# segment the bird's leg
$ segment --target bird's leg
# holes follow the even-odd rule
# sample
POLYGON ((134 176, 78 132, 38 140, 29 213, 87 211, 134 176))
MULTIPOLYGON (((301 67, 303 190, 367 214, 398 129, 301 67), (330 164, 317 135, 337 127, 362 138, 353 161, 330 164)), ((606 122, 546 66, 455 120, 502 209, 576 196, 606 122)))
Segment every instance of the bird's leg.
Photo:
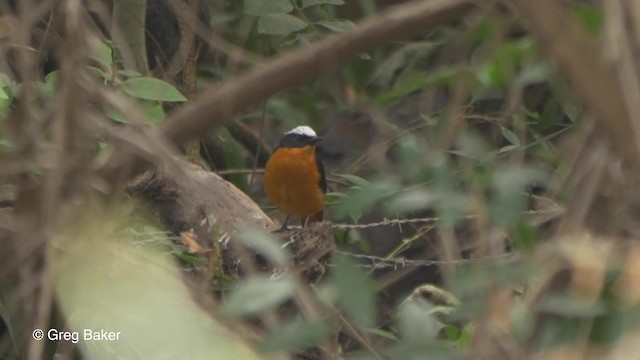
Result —
POLYGON ((303 227, 307 227, 308 224, 311 217, 312 216, 306 216, 308 217, 303 217, 301 218, 302 226, 303 227))
POLYGON ((283 232, 288 230, 287 224, 289 219, 289 215, 287 215, 285 220, 282 226, 274 231, 272 232, 283 232))

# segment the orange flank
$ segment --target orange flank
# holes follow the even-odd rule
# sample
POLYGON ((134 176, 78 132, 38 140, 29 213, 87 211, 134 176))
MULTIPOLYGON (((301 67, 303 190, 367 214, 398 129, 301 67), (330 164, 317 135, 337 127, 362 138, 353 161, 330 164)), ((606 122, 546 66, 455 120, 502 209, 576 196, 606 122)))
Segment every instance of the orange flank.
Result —
POLYGON ((320 213, 324 209, 325 196, 320 186, 321 175, 316 162, 314 145, 309 145, 302 147, 280 147, 271 156, 266 165, 264 181, 264 187, 267 197, 281 211, 288 215, 304 218, 320 213))

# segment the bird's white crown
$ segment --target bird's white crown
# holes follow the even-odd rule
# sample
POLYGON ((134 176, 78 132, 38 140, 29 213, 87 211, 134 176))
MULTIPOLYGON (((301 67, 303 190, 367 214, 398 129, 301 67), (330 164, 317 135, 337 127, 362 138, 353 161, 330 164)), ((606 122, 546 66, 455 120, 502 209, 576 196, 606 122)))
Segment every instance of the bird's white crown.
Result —
POLYGON ((317 136, 315 132, 311 127, 307 126, 299 126, 285 133, 285 135, 293 134, 297 135, 301 135, 314 138, 314 137, 318 137, 317 136))

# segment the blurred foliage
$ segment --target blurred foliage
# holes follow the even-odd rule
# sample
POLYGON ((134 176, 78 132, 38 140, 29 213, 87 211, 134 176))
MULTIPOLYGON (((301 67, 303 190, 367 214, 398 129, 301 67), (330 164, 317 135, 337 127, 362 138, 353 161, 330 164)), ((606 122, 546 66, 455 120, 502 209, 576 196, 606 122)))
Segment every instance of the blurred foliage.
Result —
MULTIPOLYGON (((264 116, 257 111, 244 119, 250 124, 266 123, 264 136, 274 145, 281 133, 298 124, 309 124, 323 132, 335 125, 334 115, 345 108, 371 111, 375 128, 382 134, 382 139, 363 151, 382 152, 383 165, 364 159, 368 153, 345 159, 338 167, 329 165, 328 217, 336 222, 367 224, 375 213, 375 220, 433 217, 437 228, 452 229, 466 254, 473 253, 478 245, 470 239, 500 232, 506 233, 503 251, 535 252, 541 245, 540 230, 527 215, 541 191, 548 190, 562 161, 558 140, 571 131, 583 112, 581 103, 575 99, 562 76, 542 58, 534 39, 523 31, 510 15, 496 10, 462 26, 455 24, 411 40, 384 45, 345 64, 331 76, 320 76, 307 86, 271 97, 264 116), (470 217, 482 214, 480 228, 470 229, 470 217), (413 109, 410 98, 417 98, 420 106, 413 109)), ((377 344, 376 349, 389 358, 462 358, 472 345, 477 322, 490 311, 491 292, 507 288, 516 293, 550 279, 549 274, 528 263, 458 266, 454 278, 440 279, 440 285, 454 292, 461 302, 454 307, 444 307, 427 296, 399 302, 412 287, 396 289, 400 294, 372 291, 370 276, 378 277, 376 270, 360 271, 368 264, 345 256, 335 256, 333 274, 323 284, 317 295, 344 311, 345 318, 377 344), (381 296, 395 299, 392 305, 381 303, 381 296)), ((245 1, 242 6, 221 7, 216 10, 230 12, 232 21, 226 24, 230 41, 248 51, 271 57, 292 49, 304 48, 309 42, 352 27, 349 10, 370 15, 380 10, 374 1, 361 1, 345 10, 341 1, 245 1)), ((270 330, 264 349, 299 350, 325 341, 327 331, 337 331, 326 324, 294 319, 270 330)), ((534 319, 518 294, 513 304, 505 307, 515 337, 524 345, 533 334, 534 319)), ((408 231, 388 252, 376 255, 390 259, 409 257, 427 241, 447 241, 435 235, 426 240, 423 232, 408 231)), ((343 250, 372 252, 375 247, 367 232, 342 228, 335 233, 343 250)), ((596 36, 602 24, 602 11, 586 4, 573 7, 573 16, 596 36)), ((363 347, 345 344, 345 358, 377 358, 363 347)), ((555 309, 568 318, 576 300, 571 297, 555 309)), ((544 331, 543 338, 558 339, 557 333, 567 332, 567 324, 544 331)), ((420 280, 437 271, 426 268, 413 276, 414 289, 420 288, 420 280)), ((218 77, 228 79, 238 67, 220 67, 218 77)), ((545 196, 563 198, 563 193, 545 192, 545 196)), ((602 307, 593 317, 606 315, 602 307)))
POLYGON ((78 330, 85 341, 78 342, 85 356, 92 359, 133 358, 176 358, 187 357, 191 359, 217 358, 256 359, 260 358, 248 346, 224 330, 223 326, 208 316, 192 299, 188 288, 181 278, 180 271, 170 257, 162 255, 158 248, 131 246, 131 237, 123 230, 127 229, 131 210, 125 204, 103 204, 96 200, 71 209, 67 209, 50 244, 51 262, 51 277, 60 308, 67 315, 69 328, 78 330), (84 329, 119 333, 118 341, 86 341, 84 329))
MULTIPOLYGON (((94 62, 87 70, 92 75, 101 80, 107 85, 114 87, 119 95, 125 96, 136 102, 143 111, 143 120, 150 124, 156 124, 162 121, 165 115, 162 105, 163 102, 182 102, 187 100, 173 85, 154 77, 146 77, 141 74, 131 70, 121 69, 119 62, 115 57, 112 43, 97 43, 91 58, 94 62)), ((17 84, 5 74, 0 74, 0 122, 7 114, 15 98, 19 96, 25 84, 17 84)), ((49 99, 55 99, 58 93, 59 85, 59 71, 55 70, 45 75, 44 81, 35 81, 28 85, 36 92, 35 103, 49 99)), ((117 122, 126 123, 131 121, 130 116, 122 111, 107 104, 105 108, 105 114, 111 119, 117 122)))
MULTIPOLYGON (((248 109, 241 119, 273 146, 282 132, 303 123, 328 133, 341 109, 370 111, 375 132, 368 147, 354 157, 345 156, 338 165, 328 166, 330 183, 326 216, 336 223, 365 224, 376 221, 430 218, 432 227, 391 226, 394 233, 379 236, 391 250, 378 254, 370 233, 356 229, 336 229, 339 248, 327 276, 309 292, 323 316, 310 316, 301 309, 301 281, 291 269, 292 255, 270 234, 242 230, 237 240, 275 265, 273 273, 228 280, 223 288, 214 288, 221 299, 220 312, 227 320, 252 324, 260 335, 255 348, 267 354, 303 354, 337 341, 335 357, 354 359, 377 358, 410 359, 465 358, 476 338, 492 333, 478 325, 484 320, 495 321, 521 348, 532 347, 539 353, 569 344, 611 346, 638 339, 638 266, 620 250, 586 255, 587 263, 568 255, 565 264, 536 263, 527 257, 545 248, 545 233, 527 216, 541 196, 560 202, 567 194, 551 186, 563 161, 558 139, 574 129, 584 110, 561 75, 542 57, 534 40, 511 15, 495 9, 462 24, 456 23, 402 42, 383 45, 343 65, 336 73, 320 75, 306 86, 272 96, 261 108, 248 109), (460 255, 468 259, 488 255, 480 248, 496 236, 503 240, 497 252, 517 252, 523 256, 516 261, 458 264, 450 275, 432 264, 411 272, 407 284, 384 288, 377 281, 392 272, 379 271, 384 260, 441 258, 441 244, 455 240, 460 255), (537 298, 528 295, 545 288, 563 271, 574 272, 572 286, 537 298), (347 255, 360 252, 381 263, 347 255), (578 281, 587 278, 596 285, 594 290, 578 281), (509 294, 503 303, 500 293, 509 294)), ((192 267, 204 267, 203 259, 189 253, 147 222, 117 227, 123 214, 99 213, 101 221, 87 219, 61 231, 56 242, 80 237, 92 240, 56 260, 56 287, 65 313, 97 312, 95 302, 115 315, 98 317, 75 315, 72 328, 91 327, 94 321, 130 331, 153 328, 161 332, 158 338, 175 338, 175 346, 157 347, 145 337, 135 338, 147 358, 208 354, 222 358, 252 358, 258 355, 231 341, 190 302, 167 253, 192 267), (115 232, 118 242, 101 241, 115 232)), ((305 48, 309 43, 353 29, 356 14, 372 15, 381 10, 376 1, 308 0, 247 0, 230 2, 208 1, 213 31, 247 53, 266 58, 305 48)), ((114 55, 111 43, 97 45, 90 73, 141 107, 145 122, 156 125, 165 118, 162 103, 186 100, 171 84, 124 69, 114 55)), ((200 63, 201 81, 232 81, 256 63, 247 58, 245 63, 217 54, 211 63, 200 63)), ((254 156, 225 130, 211 130, 224 145, 224 158, 229 169, 253 168, 254 156)), ((0 73, 0 124, 25 86, 0 73)), ((593 35, 598 37, 604 17, 600 8, 578 4, 572 14, 593 35)), ((29 86, 42 99, 55 98, 59 85, 56 71, 29 86)), ((127 113, 107 105, 104 113, 115 122, 129 123, 127 113)), ((251 180, 245 175, 233 175, 229 180, 249 192, 251 180)), ((0 132, 0 154, 12 151, 15 145, 0 132)), ((85 349, 90 358, 107 358, 108 349, 85 349)), ((559 254, 582 254, 580 244, 571 249, 552 249, 559 254)), ((114 349, 123 355, 130 349, 114 349)))

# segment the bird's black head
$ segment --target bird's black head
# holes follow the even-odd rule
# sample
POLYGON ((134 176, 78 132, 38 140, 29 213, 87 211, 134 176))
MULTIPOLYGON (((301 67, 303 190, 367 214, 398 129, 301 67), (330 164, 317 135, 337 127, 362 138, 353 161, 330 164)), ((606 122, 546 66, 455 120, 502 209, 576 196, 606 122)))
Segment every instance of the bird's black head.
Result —
POLYGON ((323 138, 318 137, 313 129, 307 126, 299 126, 285 133, 284 137, 281 140, 278 147, 295 148, 300 148, 315 144, 323 138))

